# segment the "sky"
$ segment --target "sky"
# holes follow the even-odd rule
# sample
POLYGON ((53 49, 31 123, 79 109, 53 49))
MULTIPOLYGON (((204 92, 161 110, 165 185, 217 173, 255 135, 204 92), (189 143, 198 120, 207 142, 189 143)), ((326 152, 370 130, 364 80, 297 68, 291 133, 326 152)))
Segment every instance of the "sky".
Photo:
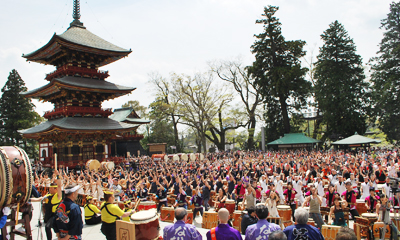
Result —
MULTIPOLYGON (((149 82, 149 74, 157 72, 166 78, 172 73, 193 75, 197 72, 207 72, 209 61, 230 60, 240 57, 245 65, 250 65, 254 58, 249 48, 255 41, 254 35, 263 32, 263 26, 254 22, 261 17, 264 7, 268 5, 279 6, 279 10, 276 15, 282 24, 282 32, 286 40, 303 40, 307 42, 305 49, 307 53, 306 59, 310 59, 318 54, 318 49, 323 45, 320 36, 336 19, 343 24, 357 46, 357 52, 366 64, 376 53, 384 32, 380 28, 382 19, 386 18, 391 1, 387 0, 272 0, 268 1, 256 0, 117 0, 113 1, 97 0, 82 0, 81 5, 81 20, 89 31, 118 46, 132 50, 130 56, 100 68, 109 71, 110 76, 106 80, 116 84, 138 88, 130 94, 104 103, 105 108, 118 108, 128 100, 138 100, 141 105, 148 106, 155 98, 154 88, 149 82)), ((0 16, 0 44, 0 87, 4 85, 11 70, 16 68, 30 91, 49 83, 44 79, 46 74, 53 71, 55 67, 26 61, 21 55, 35 51, 47 43, 55 33, 60 34, 66 31, 72 19, 73 0, 18 0, 2 2, 3 10, 0 16)), ((52 104, 34 101, 37 113, 41 114, 53 108, 52 104)))

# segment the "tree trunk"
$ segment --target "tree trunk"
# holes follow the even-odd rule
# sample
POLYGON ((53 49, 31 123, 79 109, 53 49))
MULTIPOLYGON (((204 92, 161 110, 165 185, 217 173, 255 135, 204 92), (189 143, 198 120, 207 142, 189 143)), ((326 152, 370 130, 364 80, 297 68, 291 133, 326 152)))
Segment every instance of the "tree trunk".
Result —
POLYGON ((290 133, 290 121, 288 115, 287 107, 286 98, 280 95, 279 98, 280 103, 281 107, 281 113, 283 118, 284 128, 284 133, 290 133))
POLYGON ((178 152, 181 152, 181 148, 179 143, 179 138, 177 126, 177 122, 175 121, 175 117, 172 113, 171 115, 173 123, 174 131, 174 144, 176 148, 177 153, 178 152))
POLYGON ((256 119, 254 115, 251 117, 250 117, 249 121, 248 138, 248 149, 250 150, 254 150, 254 136, 256 124, 256 119))

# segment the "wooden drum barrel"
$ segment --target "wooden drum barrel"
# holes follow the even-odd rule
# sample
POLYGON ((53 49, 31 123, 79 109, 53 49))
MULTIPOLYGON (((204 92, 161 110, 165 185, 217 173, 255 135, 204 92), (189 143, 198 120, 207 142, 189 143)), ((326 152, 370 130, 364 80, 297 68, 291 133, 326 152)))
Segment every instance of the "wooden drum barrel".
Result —
POLYGON ((30 197, 32 190, 33 178, 32 173, 32 169, 31 164, 27 155, 25 151, 19 147, 13 146, 4 146, 0 148, 0 194, 0 208, 10 205, 15 205, 19 204, 22 205, 26 203, 30 197))
POLYGON ((98 172, 99 169, 101 165, 99 161, 94 159, 90 160, 89 159, 86 163, 86 169, 89 171, 93 171, 98 172))
POLYGON ((213 228, 218 226, 218 219, 217 212, 215 212, 210 210, 206 212, 205 211, 203 215, 202 228, 209 229, 213 228))
POLYGON ((136 240, 153 239, 159 238, 160 236, 159 230, 160 228, 158 216, 156 210, 152 209, 150 210, 146 210, 135 213, 131 216, 131 222, 135 224, 135 234, 136 240))

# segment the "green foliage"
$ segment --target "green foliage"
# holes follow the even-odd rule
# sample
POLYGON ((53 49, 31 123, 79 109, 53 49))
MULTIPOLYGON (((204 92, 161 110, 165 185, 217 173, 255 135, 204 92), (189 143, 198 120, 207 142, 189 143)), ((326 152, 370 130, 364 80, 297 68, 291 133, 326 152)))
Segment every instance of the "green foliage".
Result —
POLYGON ((279 7, 269 6, 264 8, 264 14, 261 15, 266 18, 255 21, 258 24, 263 24, 264 28, 264 32, 254 36, 258 39, 251 47, 256 59, 252 66, 249 67, 249 72, 254 76, 255 82, 265 100, 267 113, 266 112, 267 135, 267 139, 276 139, 275 137, 281 136, 285 133, 291 132, 290 120, 289 116, 294 112, 305 106, 306 102, 306 97, 310 94, 311 83, 305 80, 305 75, 308 69, 301 67, 300 58, 306 54, 303 50, 305 42, 300 40, 292 41, 286 41, 281 32, 281 22, 274 16, 279 7))
POLYGON ((347 137, 352 135, 356 132, 363 134, 366 130, 366 116, 370 102, 369 84, 365 81, 362 64, 362 60, 360 56, 356 54, 356 47, 353 41, 349 36, 343 25, 336 21, 329 25, 329 28, 320 36, 325 43, 321 48, 315 64, 315 71, 314 76, 316 80, 315 91, 315 97, 318 104, 319 108, 323 113, 323 121, 327 126, 327 130, 323 138, 329 137, 331 140, 335 140, 339 137, 347 137))
POLYGON ((379 126, 386 135, 388 140, 391 142, 400 141, 400 123, 399 119, 400 115, 400 103, 399 99, 400 93, 400 73, 399 69, 400 63, 400 3, 393 3, 390 6, 390 11, 386 19, 383 19, 381 23, 381 28, 385 30, 383 38, 381 42, 377 57, 371 59, 371 64, 372 70, 371 81, 373 84, 373 99, 375 102, 374 112, 379 121, 379 126))
POLYGON ((19 93, 27 91, 25 84, 16 70, 14 68, 10 73, 7 81, 2 89, 2 95, 0 99, 0 128, 1 144, 10 146, 13 145, 19 146, 24 149, 31 158, 36 158, 38 155, 37 141, 24 139, 18 131, 19 130, 30 128, 38 124, 44 120, 34 110, 34 106, 31 101, 19 93))

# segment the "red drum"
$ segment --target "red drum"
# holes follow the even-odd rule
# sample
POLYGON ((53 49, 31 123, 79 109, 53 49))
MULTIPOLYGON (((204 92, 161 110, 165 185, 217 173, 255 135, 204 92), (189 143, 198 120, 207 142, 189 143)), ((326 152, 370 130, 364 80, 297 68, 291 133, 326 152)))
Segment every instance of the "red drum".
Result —
POLYGON ((165 222, 169 222, 173 223, 174 221, 174 211, 175 211, 173 207, 162 207, 161 210, 160 220, 165 222))
POLYGON ((27 155, 25 151, 19 147, 13 146, 4 146, 0 148, 0 209, 6 206, 11 205, 15 205, 20 204, 21 206, 25 204, 30 197, 32 190, 33 181, 31 164, 27 155))
POLYGON ((187 210, 187 219, 185 223, 189 224, 193 224, 193 218, 194 220, 193 211, 191 210, 187 210))
POLYGON ((241 232, 241 224, 242 216, 243 212, 241 211, 234 211, 232 215, 233 221, 232 219, 232 224, 234 228, 240 232, 241 232))
POLYGON ((291 223, 292 212, 291 208, 289 206, 285 205, 279 205, 277 206, 277 210, 278 212, 280 217, 281 217, 283 222, 288 222, 290 221, 291 223))
POLYGON ((213 189, 210 193, 209 205, 212 206, 216 193, 213 189))
POLYGON ((357 199, 356 202, 356 208, 360 216, 361 215, 364 213, 368 213, 368 209, 365 205, 365 200, 357 199))
POLYGON ((307 223, 307 224, 315 227, 315 222, 313 220, 309 219, 307 223))
POLYGON ((167 199, 168 205, 174 205, 175 203, 175 202, 177 195, 173 194, 168 196, 167 195, 167 199))
POLYGON ((235 210, 235 201, 231 199, 227 199, 225 202, 225 206, 228 211, 229 211, 229 212, 231 216, 235 210))
POLYGON ((135 224, 135 232, 136 240, 142 240, 155 239, 160 237, 160 235, 159 231, 160 227, 157 213, 155 210, 151 209, 152 210, 146 210, 135 213, 131 216, 131 222, 135 224))
POLYGON ((155 202, 151 201, 146 201, 148 202, 140 202, 138 207, 138 211, 145 210, 156 209, 157 207, 155 202))

